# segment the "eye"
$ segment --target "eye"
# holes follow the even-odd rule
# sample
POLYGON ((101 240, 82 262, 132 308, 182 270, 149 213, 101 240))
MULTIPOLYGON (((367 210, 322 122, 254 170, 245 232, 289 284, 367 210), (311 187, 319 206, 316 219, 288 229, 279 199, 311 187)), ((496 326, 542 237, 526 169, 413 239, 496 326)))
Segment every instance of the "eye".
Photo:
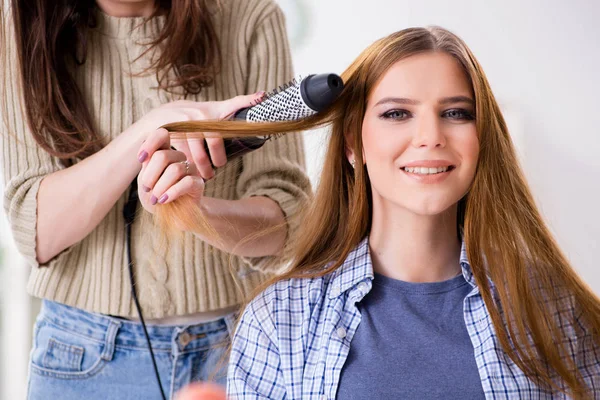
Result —
POLYGON ((393 109, 395 110, 390 110, 380 115, 380 118, 385 119, 399 120, 403 120, 408 118, 412 115, 407 110, 393 109))
POLYGON ((469 121, 475 119, 474 115, 470 112, 464 109, 452 109, 445 111, 442 115, 443 117, 448 118, 452 120, 465 120, 469 121))

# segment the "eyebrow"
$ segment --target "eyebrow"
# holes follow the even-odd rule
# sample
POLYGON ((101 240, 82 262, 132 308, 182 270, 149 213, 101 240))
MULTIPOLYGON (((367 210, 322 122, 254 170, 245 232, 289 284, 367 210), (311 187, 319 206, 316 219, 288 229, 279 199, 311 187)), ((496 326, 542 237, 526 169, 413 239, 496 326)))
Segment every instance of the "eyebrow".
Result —
MULTIPOLYGON (((398 104, 418 105, 421 103, 418 101, 413 99, 405 98, 391 97, 387 97, 378 101, 375 105, 376 106, 383 104, 391 103, 398 104)), ((474 100, 467 96, 455 96, 451 97, 440 99, 438 103, 443 105, 447 104, 462 103, 467 103, 473 105, 475 104, 474 100)))

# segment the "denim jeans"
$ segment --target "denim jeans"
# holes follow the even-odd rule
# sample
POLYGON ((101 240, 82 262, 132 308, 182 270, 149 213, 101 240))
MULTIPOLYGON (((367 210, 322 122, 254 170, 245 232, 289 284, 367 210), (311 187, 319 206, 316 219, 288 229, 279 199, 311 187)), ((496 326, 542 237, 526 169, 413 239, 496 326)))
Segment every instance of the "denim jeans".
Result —
MULTIPOLYGON (((140 323, 89 312, 45 300, 35 325, 29 372, 28 398, 32 400, 44 399, 59 400, 82 399, 86 400, 151 399, 160 399, 160 394, 146 340, 140 323)), ((219 320, 191 326, 147 326, 166 398, 173 398, 176 392, 190 382, 211 380, 225 385, 227 364, 226 356, 229 346, 234 316, 230 315, 219 320)))

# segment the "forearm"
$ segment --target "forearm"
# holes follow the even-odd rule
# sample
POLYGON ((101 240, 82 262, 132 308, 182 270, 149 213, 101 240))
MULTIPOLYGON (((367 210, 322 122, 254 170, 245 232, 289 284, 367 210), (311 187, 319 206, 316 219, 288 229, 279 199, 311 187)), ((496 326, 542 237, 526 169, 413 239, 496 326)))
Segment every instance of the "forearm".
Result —
POLYGON ((283 249, 287 233, 287 226, 283 212, 277 202, 267 197, 259 196, 236 200, 227 200, 205 197, 201 201, 201 207, 209 222, 219 235, 218 239, 198 235, 202 240, 226 252, 245 257, 259 257, 276 255, 283 249))
POLYGON ((39 263, 46 263, 62 251, 85 238, 102 220, 127 188, 139 171, 140 165, 136 155, 143 139, 140 135, 131 131, 125 131, 99 152, 72 166, 46 176, 41 182, 37 198, 36 255, 39 263))

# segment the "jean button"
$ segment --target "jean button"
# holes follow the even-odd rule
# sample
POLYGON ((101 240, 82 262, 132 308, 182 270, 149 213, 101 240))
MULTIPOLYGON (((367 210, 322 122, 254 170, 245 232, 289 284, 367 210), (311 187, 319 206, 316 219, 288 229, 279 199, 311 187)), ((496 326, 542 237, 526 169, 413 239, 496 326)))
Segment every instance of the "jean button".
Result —
POLYGON ((179 337, 179 341, 182 347, 184 348, 190 343, 192 339, 191 335, 187 332, 183 332, 179 337))

